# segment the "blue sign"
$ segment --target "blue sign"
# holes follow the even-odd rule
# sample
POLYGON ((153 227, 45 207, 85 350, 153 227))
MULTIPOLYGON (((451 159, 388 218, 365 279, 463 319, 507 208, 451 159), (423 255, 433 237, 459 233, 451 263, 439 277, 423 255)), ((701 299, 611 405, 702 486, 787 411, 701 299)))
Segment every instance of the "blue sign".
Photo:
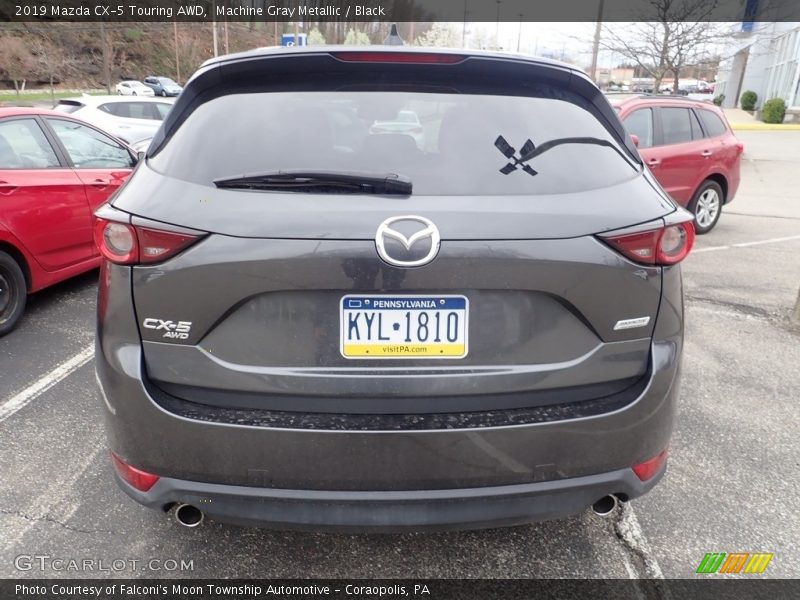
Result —
POLYGON ((281 46, 307 46, 307 34, 303 33, 297 35, 297 41, 295 44, 295 35, 292 33, 283 33, 281 39, 281 46))
POLYGON ((759 9, 759 0, 746 0, 745 4, 744 17, 742 24, 741 31, 749 33, 753 31, 753 22, 757 20, 759 9))

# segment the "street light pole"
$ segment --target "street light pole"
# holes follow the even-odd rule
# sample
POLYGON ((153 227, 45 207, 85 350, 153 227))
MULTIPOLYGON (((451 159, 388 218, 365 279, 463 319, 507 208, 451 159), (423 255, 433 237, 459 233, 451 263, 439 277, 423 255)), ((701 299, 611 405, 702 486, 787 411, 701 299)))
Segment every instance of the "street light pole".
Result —
POLYGON ((104 21, 100 20, 100 30, 103 53, 103 61, 104 77, 106 81, 106 90, 109 95, 110 93, 111 74, 110 55, 108 45, 108 41, 105 28, 104 21))
POLYGON ((522 27, 523 15, 521 12, 519 16, 520 17, 519 24, 518 35, 517 46, 517 50, 518 54, 520 52, 521 38, 522 27))
POLYGON ((181 80, 180 70, 179 55, 178 37, 177 28, 177 21, 173 21, 174 47, 175 52, 176 74, 176 79, 179 84, 181 80))
POLYGON ((464 12, 463 16, 462 39, 462 48, 466 48, 466 40, 467 18, 467 0, 464 0, 464 12))
POLYGON ((217 57, 219 53, 218 50, 218 37, 216 19, 216 0, 214 0, 212 10, 212 31, 213 49, 214 57, 217 57))
POLYGON ((604 4, 604 0, 599 0, 598 14, 597 19, 593 43, 592 60, 589 77, 596 83, 596 75, 601 29, 604 4))
POLYGON ((500 14, 500 10, 501 0, 496 0, 497 5, 496 24, 496 28, 495 43, 496 49, 500 49, 499 38, 499 30, 500 14))

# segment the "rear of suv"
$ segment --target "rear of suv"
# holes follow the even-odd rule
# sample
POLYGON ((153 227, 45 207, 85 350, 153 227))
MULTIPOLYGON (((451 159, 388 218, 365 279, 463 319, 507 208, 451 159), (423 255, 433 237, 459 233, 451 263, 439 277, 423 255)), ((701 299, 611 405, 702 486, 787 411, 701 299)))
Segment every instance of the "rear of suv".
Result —
POLYGON ((360 50, 338 48, 258 50, 207 62, 189 81, 130 181, 96 216, 95 236, 103 256, 98 305, 97 372, 117 480, 128 496, 149 507, 174 511, 181 524, 197 525, 205 514, 218 520, 275 527, 359 530, 486 527, 553 518, 639 496, 652 488, 663 475, 677 397, 683 334, 683 302, 679 263, 690 250, 694 234, 691 215, 674 204, 645 168, 612 108, 587 76, 563 64, 495 54, 383 48, 360 50), (416 113, 425 136, 373 131, 373 124, 397 121, 406 110, 416 113))
POLYGON ((711 103, 673 96, 649 96, 645 95, 614 103, 621 120, 630 134, 636 136, 640 153, 648 167, 662 186, 678 204, 685 207, 694 214, 696 234, 705 234, 712 230, 720 218, 723 206, 733 200, 740 182, 740 164, 744 146, 734 135, 722 110, 711 103))

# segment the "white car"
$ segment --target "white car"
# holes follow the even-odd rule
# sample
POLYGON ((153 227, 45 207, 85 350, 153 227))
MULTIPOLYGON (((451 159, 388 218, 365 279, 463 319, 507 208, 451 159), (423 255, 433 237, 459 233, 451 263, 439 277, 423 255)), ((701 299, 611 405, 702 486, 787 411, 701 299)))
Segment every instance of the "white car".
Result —
POLYGON ((396 134, 407 135, 413 138, 417 146, 421 150, 425 148, 425 141, 424 130, 416 112, 409 110, 400 110, 395 119, 384 121, 374 121, 369 130, 369 134, 396 134))
POLYGON ((61 99, 53 109, 64 112, 89 123, 132 145, 146 139, 152 138, 171 108, 175 100, 170 98, 136 98, 120 96, 93 96, 85 94, 79 97, 61 99))
POLYGON ((129 80, 127 81, 122 81, 116 85, 116 90, 118 95, 127 96, 139 96, 152 97, 155 95, 153 89, 139 81, 129 80))

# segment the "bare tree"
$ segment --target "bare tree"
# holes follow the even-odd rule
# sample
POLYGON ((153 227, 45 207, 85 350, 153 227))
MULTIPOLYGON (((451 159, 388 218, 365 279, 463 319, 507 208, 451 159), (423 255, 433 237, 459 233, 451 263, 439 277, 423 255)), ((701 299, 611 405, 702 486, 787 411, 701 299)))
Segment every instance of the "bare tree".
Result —
POLYGON ((6 72, 8 78, 12 80, 17 94, 24 90, 27 79, 30 77, 34 65, 29 46, 25 39, 16 35, 10 34, 5 34, 0 41, 0 69, 6 72))
POLYGON ((633 62, 645 73, 654 78, 654 91, 658 91, 667 75, 672 75, 674 92, 678 91, 680 75, 684 68, 699 64, 708 58, 711 46, 725 36, 724 24, 710 22, 710 17, 719 4, 719 0, 647 0, 647 19, 624 28, 604 26, 601 45, 633 62))
POLYGON ((38 67, 39 72, 48 78, 52 102, 55 106, 55 92, 54 83, 63 81, 70 75, 75 67, 76 60, 71 51, 71 47, 63 43, 59 36, 59 29, 52 25, 48 27, 36 28, 28 27, 29 32, 28 36, 32 56, 38 67))

